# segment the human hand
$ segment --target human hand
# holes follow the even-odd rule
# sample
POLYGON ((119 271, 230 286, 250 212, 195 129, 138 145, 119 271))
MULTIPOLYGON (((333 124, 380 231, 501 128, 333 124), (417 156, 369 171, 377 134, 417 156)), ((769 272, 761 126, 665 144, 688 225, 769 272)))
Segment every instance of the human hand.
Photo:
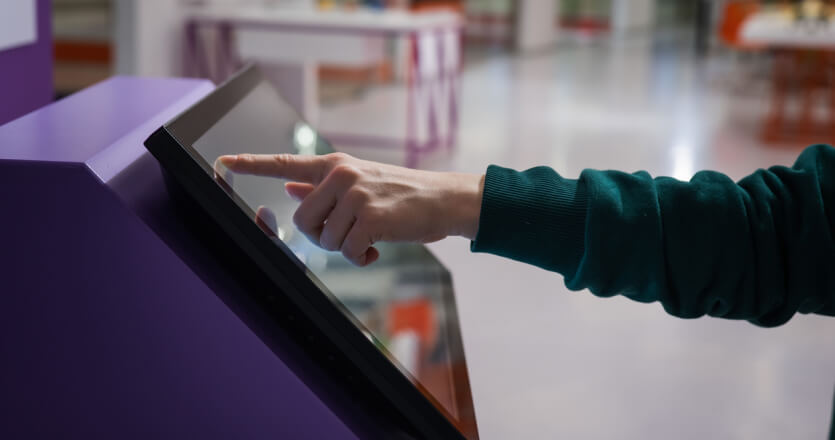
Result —
POLYGON ((483 186, 483 175, 422 171, 361 160, 342 153, 321 156, 275 155, 259 155, 245 154, 219 157, 219 162, 232 172, 289 179, 284 188, 292 198, 301 202, 293 217, 294 223, 312 242, 329 251, 339 251, 355 265, 365 266, 379 259, 379 252, 373 245, 378 242, 433 242, 449 236, 458 235, 473 239, 477 232, 483 186))

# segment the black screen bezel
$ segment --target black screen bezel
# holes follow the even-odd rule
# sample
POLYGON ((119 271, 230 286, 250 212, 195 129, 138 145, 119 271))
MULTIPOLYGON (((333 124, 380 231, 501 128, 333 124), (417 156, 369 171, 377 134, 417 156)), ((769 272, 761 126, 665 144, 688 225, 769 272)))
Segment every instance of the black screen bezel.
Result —
MULTIPOLYGON (((304 316, 332 342, 352 364, 366 375, 368 380, 389 402, 420 434, 429 438, 478 438, 474 414, 460 414, 457 422, 465 427, 472 425, 472 431, 465 437, 437 404, 429 401, 431 394, 420 390, 420 384, 412 382, 373 345, 366 337, 309 277, 286 246, 270 239, 240 207, 207 172, 205 163, 191 147, 202 135, 258 85, 264 78, 257 66, 248 66, 190 108, 157 130, 145 143, 146 147, 185 191, 194 199, 253 261, 273 284, 268 291, 283 295, 295 304, 304 316)), ((455 382, 465 384, 468 392, 456 394, 455 399, 466 399, 468 408, 473 408, 468 375, 465 371, 453 371, 455 382)), ((459 354, 465 366, 460 330, 456 325, 448 330, 453 351, 459 354)), ((450 291, 448 309, 457 323, 457 311, 450 291)), ((446 281, 452 281, 449 272, 438 262, 446 281)))

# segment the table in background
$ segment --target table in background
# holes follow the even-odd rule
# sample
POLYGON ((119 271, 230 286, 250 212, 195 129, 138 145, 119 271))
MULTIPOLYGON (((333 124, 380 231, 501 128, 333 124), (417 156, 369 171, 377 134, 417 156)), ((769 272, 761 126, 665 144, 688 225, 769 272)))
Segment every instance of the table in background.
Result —
POLYGON ((382 60, 385 55, 384 38, 396 38, 407 43, 408 60, 405 74, 406 90, 406 126, 403 138, 361 135, 339 132, 326 134, 335 144, 387 148, 402 146, 406 150, 406 166, 415 166, 420 156, 441 147, 452 148, 455 144, 458 119, 457 91, 461 64, 461 39, 462 21, 457 14, 446 12, 411 13, 399 11, 326 11, 249 7, 234 9, 199 9, 192 12, 186 22, 184 69, 186 75, 210 78, 216 82, 224 80, 247 61, 254 60, 265 66, 284 97, 315 125, 318 118, 317 66, 322 63, 349 65, 368 65, 382 60))

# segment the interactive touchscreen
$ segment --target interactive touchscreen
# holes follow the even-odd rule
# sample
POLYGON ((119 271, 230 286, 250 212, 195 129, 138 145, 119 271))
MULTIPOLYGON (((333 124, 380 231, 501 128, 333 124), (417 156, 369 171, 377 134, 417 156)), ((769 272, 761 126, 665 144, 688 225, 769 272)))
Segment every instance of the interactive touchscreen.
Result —
POLYGON ((278 246, 295 257, 295 262, 331 300, 404 375, 458 426, 471 424, 473 409, 458 327, 449 273, 423 246, 414 244, 378 245, 380 260, 364 268, 355 267, 339 253, 324 251, 307 240, 293 225, 292 216, 297 204, 283 190, 284 181, 272 178, 233 174, 214 165, 218 156, 245 152, 261 154, 288 153, 304 155, 327 154, 333 150, 313 128, 304 122, 268 82, 262 80, 227 112, 215 116, 218 120, 188 147, 207 173, 212 173, 218 184, 237 201, 239 207, 254 217, 254 212, 269 213, 261 216, 258 225, 278 246))

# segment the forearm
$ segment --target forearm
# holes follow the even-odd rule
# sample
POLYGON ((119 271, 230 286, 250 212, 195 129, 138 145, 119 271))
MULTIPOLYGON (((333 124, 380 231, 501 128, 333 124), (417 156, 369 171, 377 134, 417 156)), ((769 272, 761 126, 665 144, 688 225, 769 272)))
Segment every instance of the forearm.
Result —
POLYGON ((564 179, 546 167, 519 173, 491 166, 486 176, 480 225, 472 250, 499 254, 562 273, 570 289, 588 288, 600 297, 621 294, 642 302, 660 301, 670 314, 688 318, 709 315, 735 319, 747 319, 761 325, 778 325, 789 319, 795 311, 832 313, 835 291, 833 226, 825 208, 832 209, 835 154, 831 147, 807 149, 793 169, 780 167, 759 171, 736 184, 720 173, 702 172, 686 183, 667 178, 652 179, 645 173, 631 174, 586 170, 578 180, 564 179))

